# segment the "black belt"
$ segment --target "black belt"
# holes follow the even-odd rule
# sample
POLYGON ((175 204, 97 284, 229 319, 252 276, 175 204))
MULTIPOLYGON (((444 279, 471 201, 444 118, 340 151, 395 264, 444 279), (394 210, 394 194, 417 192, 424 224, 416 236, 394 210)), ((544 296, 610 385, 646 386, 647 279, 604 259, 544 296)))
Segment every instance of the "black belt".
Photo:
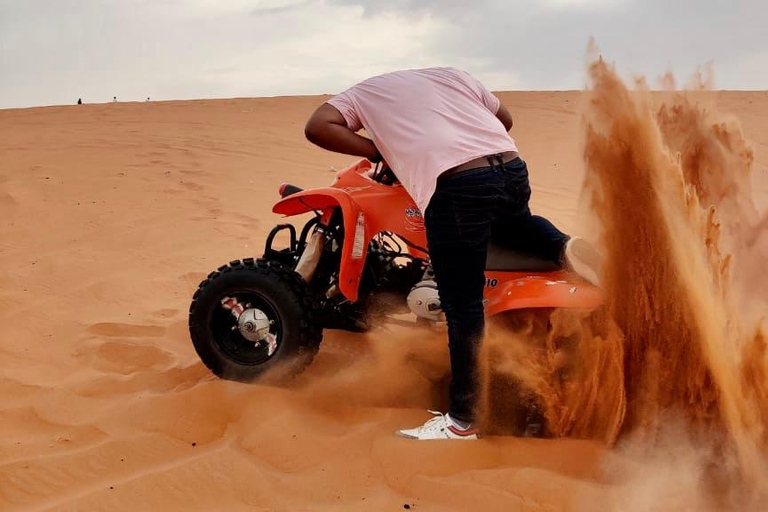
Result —
POLYGON ((465 171, 486 167, 493 167, 497 165, 502 166, 508 162, 513 160, 518 157, 518 153, 514 151, 510 151, 508 152, 489 155, 477 158, 453 168, 449 169, 441 174, 438 179, 444 179, 458 174, 465 171))

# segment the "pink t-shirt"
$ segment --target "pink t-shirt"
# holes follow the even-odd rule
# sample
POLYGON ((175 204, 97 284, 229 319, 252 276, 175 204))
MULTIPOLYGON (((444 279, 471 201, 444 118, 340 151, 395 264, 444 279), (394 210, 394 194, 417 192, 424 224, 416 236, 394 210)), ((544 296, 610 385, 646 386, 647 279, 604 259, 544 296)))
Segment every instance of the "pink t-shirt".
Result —
POLYGON ((423 213, 426 209, 435 190, 437 177, 445 171, 479 157, 509 151, 516 151, 516 145, 496 116, 501 102, 477 80, 467 73, 453 68, 431 68, 426 69, 398 71, 370 78, 331 98, 328 102, 341 112, 349 128, 354 131, 365 128, 384 158, 423 213))

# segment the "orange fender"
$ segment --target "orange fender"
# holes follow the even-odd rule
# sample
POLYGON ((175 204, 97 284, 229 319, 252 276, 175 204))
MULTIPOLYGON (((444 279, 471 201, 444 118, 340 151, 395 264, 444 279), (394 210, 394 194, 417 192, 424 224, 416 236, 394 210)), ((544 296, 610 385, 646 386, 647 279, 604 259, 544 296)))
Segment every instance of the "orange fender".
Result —
POLYGON ((566 272, 554 272, 550 274, 522 275, 502 282, 492 289, 486 292, 487 303, 485 309, 487 315, 491 316, 510 310, 542 308, 569 308, 592 309, 603 303, 603 296, 601 290, 588 283, 575 280, 573 276, 566 272))
POLYGON ((374 234, 367 224, 366 220, 359 206, 345 190, 327 187, 299 192, 286 197, 274 205, 272 212, 291 216, 315 210, 324 211, 337 206, 341 207, 346 239, 342 247, 341 264, 339 275, 339 289, 346 298, 353 302, 358 299, 358 290, 369 243, 374 234), (358 219, 361 220, 362 232, 358 233, 358 219))

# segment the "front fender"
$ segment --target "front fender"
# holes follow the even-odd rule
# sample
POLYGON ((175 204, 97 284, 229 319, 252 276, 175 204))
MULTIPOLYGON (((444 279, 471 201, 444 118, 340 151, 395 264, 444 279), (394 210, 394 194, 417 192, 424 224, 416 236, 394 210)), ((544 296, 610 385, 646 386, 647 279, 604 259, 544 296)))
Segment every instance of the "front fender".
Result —
POLYGON ((358 299, 358 292, 369 244, 373 235, 359 206, 348 193, 340 189, 327 187, 299 192, 286 197, 274 205, 272 212, 288 216, 292 216, 316 210, 326 210, 337 206, 341 208, 345 235, 342 247, 341 262, 339 273, 339 290, 348 299, 353 302, 358 299))
POLYGON ((568 279, 567 273, 557 272, 550 276, 544 275, 529 275, 506 281, 487 293, 486 297, 488 301, 485 308, 486 314, 492 316, 506 311, 513 310, 541 308, 567 308, 594 309, 604 302, 601 290, 587 283, 568 279))
POLYGON ((282 199, 274 205, 272 211, 276 213, 288 216, 292 216, 316 210, 324 210, 330 207, 341 206, 352 201, 351 197, 345 191, 335 188, 326 187, 300 191, 282 199))

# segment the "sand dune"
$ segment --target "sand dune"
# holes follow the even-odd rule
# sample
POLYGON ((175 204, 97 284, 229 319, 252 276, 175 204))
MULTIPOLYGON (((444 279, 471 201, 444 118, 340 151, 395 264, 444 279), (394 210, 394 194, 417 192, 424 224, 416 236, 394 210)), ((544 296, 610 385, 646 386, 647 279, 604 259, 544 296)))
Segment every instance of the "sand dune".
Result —
MULTIPOLYGON (((329 332, 314 365, 290 386, 246 385, 216 380, 199 361, 190 343, 186 325, 187 305, 198 283, 212 269, 235 258, 261 256, 265 235, 278 220, 270 211, 283 180, 306 187, 325 185, 350 159, 314 148, 303 139, 303 123, 322 97, 92 105, 0 111, 0 510, 122 510, 402 510, 406 504, 414 510, 609 510, 643 490, 629 489, 620 475, 636 462, 593 441, 495 438, 464 444, 415 443, 393 437, 392 430, 424 420, 425 409, 445 407, 447 354, 442 334, 384 325, 366 336, 329 332)), ((576 233, 585 230, 576 215, 584 172, 581 117, 582 93, 501 93, 516 122, 513 132, 531 169, 535 211, 576 233)), ((736 115, 754 149, 752 194, 761 210, 768 206, 768 92, 706 94, 718 110, 736 115)))

